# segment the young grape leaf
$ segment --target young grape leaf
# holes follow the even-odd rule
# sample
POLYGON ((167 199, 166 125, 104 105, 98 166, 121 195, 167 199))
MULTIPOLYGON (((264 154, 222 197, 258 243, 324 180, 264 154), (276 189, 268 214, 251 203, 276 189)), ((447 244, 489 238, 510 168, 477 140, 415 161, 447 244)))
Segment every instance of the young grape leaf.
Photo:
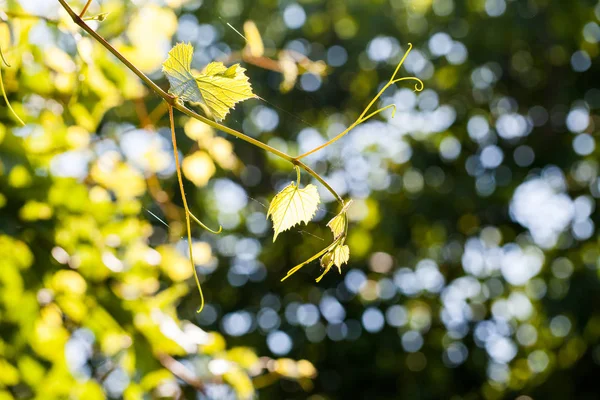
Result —
POLYGON ((222 120, 237 103, 257 96, 253 94, 251 85, 248 78, 244 73, 246 70, 236 63, 227 69, 221 62, 211 62, 200 75, 196 76, 196 82, 202 94, 203 100, 210 110, 216 120, 222 120))
POLYGON ((327 226, 331 229, 335 240, 345 231, 346 225, 346 213, 348 208, 352 202, 352 200, 345 203, 340 213, 338 214, 327 223, 327 226))
POLYGON ((167 59, 163 64, 163 71, 166 75, 170 85, 169 93, 177 96, 180 100, 204 104, 216 120, 222 120, 237 103, 257 96, 253 94, 250 82, 245 74, 245 69, 238 64, 227 67, 222 62, 210 62, 200 74, 193 76, 191 68, 191 64, 193 53, 193 48, 190 44, 180 43, 172 48, 167 59))
POLYGON ((167 77, 170 85, 169 93, 179 97, 182 101, 201 102, 201 94, 191 70, 191 65, 193 54, 193 47, 191 44, 179 43, 169 51, 167 60, 163 64, 163 71, 167 77))
POLYGON ((341 273, 341 266, 349 261, 349 247, 346 245, 340 245, 335 248, 333 252, 332 258, 333 264, 335 264, 338 268, 340 275, 341 273))
POLYGON ((323 270, 321 274, 316 280, 317 283, 321 281, 323 277, 327 274, 333 265, 336 265, 340 274, 341 274, 341 266, 349 261, 349 247, 343 244, 343 240, 341 243, 337 244, 333 250, 329 251, 321 258, 320 263, 323 270))
POLYGON ((340 213, 330 220, 327 224, 327 225, 331 230, 334 236, 334 239, 338 238, 343 232, 345 228, 345 213, 340 213))
POLYGON ((292 182, 275 196, 268 209, 267 217, 271 216, 273 223, 274 233, 275 231, 273 242, 277 239, 278 234, 302 222, 307 223, 315 216, 320 199, 316 186, 311 184, 302 189, 297 186, 295 182, 292 182))

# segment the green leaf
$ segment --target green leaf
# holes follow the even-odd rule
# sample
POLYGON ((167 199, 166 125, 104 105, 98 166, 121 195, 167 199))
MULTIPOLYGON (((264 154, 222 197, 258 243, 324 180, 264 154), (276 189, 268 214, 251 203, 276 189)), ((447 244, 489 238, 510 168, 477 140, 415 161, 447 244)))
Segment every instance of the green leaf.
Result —
POLYGON ((191 44, 179 43, 169 51, 167 60, 163 64, 163 71, 169 81, 170 87, 169 92, 184 101, 201 102, 201 93, 195 82, 195 78, 192 74, 191 65, 193 54, 193 47, 191 44))
POLYGON ((331 230, 334 236, 334 239, 336 239, 345 231, 346 227, 346 218, 347 218, 346 214, 348 208, 352 202, 352 200, 345 203, 340 213, 330 220, 327 225, 331 230))
POLYGON ((340 274, 341 274, 341 266, 349 261, 349 247, 343 244, 343 239, 340 243, 334 242, 335 247, 329 251, 321 258, 320 263, 323 270, 321 274, 316 280, 317 283, 321 281, 323 277, 327 274, 333 265, 336 265, 340 274))
POLYGON ((340 245, 335 248, 333 252, 332 257, 333 264, 337 266, 340 273, 341 275, 341 266, 349 261, 349 247, 346 245, 340 245))
POLYGON ((302 189, 292 182, 275 196, 268 209, 267 217, 271 216, 275 233, 273 241, 275 241, 279 233, 289 229, 294 226, 303 222, 307 224, 314 216, 317 210, 320 199, 316 186, 311 184, 302 189))
POLYGON ((199 75, 193 76, 191 68, 191 63, 193 55, 193 47, 189 44, 179 43, 169 51, 169 56, 163 64, 163 71, 166 75, 170 85, 169 93, 177 96, 180 100, 204 104, 216 120, 222 120, 237 103, 257 96, 252 93, 252 88, 244 69, 238 63, 227 68, 222 62, 213 62, 207 65, 199 75))
POLYGON ((251 85, 245 73, 245 69, 236 63, 227 69, 221 62, 214 62, 209 64, 201 74, 196 77, 196 82, 202 94, 205 103, 212 113, 214 118, 221 121, 237 103, 247 99, 256 97, 252 91, 251 85))

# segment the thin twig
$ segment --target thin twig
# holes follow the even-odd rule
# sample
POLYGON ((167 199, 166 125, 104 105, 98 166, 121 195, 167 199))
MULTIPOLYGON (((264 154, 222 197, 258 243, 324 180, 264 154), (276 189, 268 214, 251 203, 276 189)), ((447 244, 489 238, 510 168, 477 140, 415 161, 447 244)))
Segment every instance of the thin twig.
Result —
POLYGON ((300 167, 324 185, 340 203, 344 203, 338 193, 329 185, 318 174, 303 163, 291 156, 247 135, 202 116, 184 106, 183 104, 177 101, 175 97, 163 90, 127 59, 100 35, 87 25, 85 21, 75 13, 65 0, 58 0, 58 1, 77 25, 83 29, 108 50, 149 86, 153 91, 164 99, 169 105, 183 113, 204 123, 216 129, 229 134, 254 145, 292 163, 300 167))
POLYGON ((91 4, 92 0, 87 0, 87 1, 79 15, 80 18, 83 18, 84 16, 91 4))
POLYGON ((159 362, 168 370, 183 381, 201 393, 205 393, 205 387, 202 381, 200 380, 188 369, 180 362, 169 355, 165 353, 158 353, 157 356, 159 362))
POLYGON ((0 11, 0 19, 6 23, 8 17, 18 19, 38 19, 54 25, 58 25, 60 21, 43 16, 34 15, 28 14, 18 13, 10 11, 0 11))

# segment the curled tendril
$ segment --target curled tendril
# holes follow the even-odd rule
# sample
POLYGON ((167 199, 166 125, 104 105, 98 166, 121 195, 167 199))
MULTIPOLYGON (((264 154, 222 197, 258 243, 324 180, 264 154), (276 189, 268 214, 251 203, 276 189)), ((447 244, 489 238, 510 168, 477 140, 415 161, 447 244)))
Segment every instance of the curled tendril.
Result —
MULTIPOLYGON (((25 125, 25 124, 18 115, 12 107, 7 97, 5 88, 4 87, 3 80, 1 72, 2 69, 0 65, 0 89, 2 93, 2 95, 9 109, 17 121, 23 126, 25 125)), ((0 57, 2 61, 7 67, 11 66, 7 61, 3 55, 1 47, 0 48, 0 57)))
POLYGON ((363 122, 385 110, 393 107, 392 118, 395 114, 395 105, 389 105, 366 115, 385 91, 391 86, 401 81, 410 80, 416 81, 414 89, 415 92, 421 92, 424 88, 424 84, 418 77, 408 77, 396 78, 401 67, 412 49, 412 44, 409 43, 407 50, 397 65, 394 72, 388 81, 373 98, 353 124, 337 135, 325 143, 318 146, 294 158, 295 162, 322 149, 332 144, 347 134, 353 129, 363 122))
POLYGON ((412 80, 416 81, 414 92, 421 92, 424 88, 424 84, 421 79, 420 79, 416 77, 404 77, 402 78, 395 79, 391 81, 392 84, 399 83, 397 82, 408 80, 412 80))
POLYGON ((193 220, 204 229, 214 234, 220 234, 222 231, 222 227, 220 224, 218 230, 214 230, 208 227, 197 218, 193 213, 189 212, 189 214, 192 219, 193 220))
MULTIPOLYGON (((381 113, 389 109, 392 109, 391 117, 394 118, 398 107, 394 104, 391 104, 376 110, 366 115, 383 93, 391 86, 403 81, 411 80, 416 82, 414 88, 415 93, 424 90, 424 84, 422 80, 415 76, 396 78, 401 67, 412 49, 412 44, 409 43, 407 50, 397 65, 395 71, 388 81, 375 96, 363 111, 354 123, 342 132, 327 142, 307 152, 296 157, 295 160, 297 161, 326 147, 338 140, 360 124, 381 113)), ((346 237, 348 229, 348 219, 345 213, 345 206, 341 213, 344 213, 345 223, 344 230, 342 234, 335 238, 334 242, 319 252, 302 263, 289 270, 286 276, 281 279, 281 282, 285 280, 305 265, 313 261, 322 256, 326 257, 335 251, 338 246, 342 246, 346 237)), ((320 282, 323 277, 329 272, 333 264, 333 260, 324 265, 324 270, 320 276, 315 281, 320 282)))
POLYGON ((0 46, 0 57, 2 61, 6 66, 10 68, 11 66, 8 62, 4 56, 3 51, 2 53, 2 49, 0 46))

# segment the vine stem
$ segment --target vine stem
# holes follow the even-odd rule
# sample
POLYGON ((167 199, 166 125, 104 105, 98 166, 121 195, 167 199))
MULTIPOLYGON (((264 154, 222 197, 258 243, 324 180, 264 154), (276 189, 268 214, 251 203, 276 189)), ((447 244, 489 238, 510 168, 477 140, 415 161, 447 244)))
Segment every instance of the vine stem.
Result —
POLYGON ((296 185, 299 189, 301 178, 300 168, 298 166, 294 166, 295 169, 297 174, 297 183, 296 185))
POLYGON ((202 116, 186 107, 173 96, 162 89, 134 65, 99 34, 90 27, 69 5, 65 0, 57 0, 69 15, 73 21, 116 57, 135 74, 154 92, 164 99, 169 106, 176 109, 192 118, 196 119, 216 129, 238 138, 288 161, 304 170, 316 179, 335 197, 337 201, 343 204, 341 197, 335 191, 320 175, 299 160, 260 141, 245 134, 202 116))
POLYGON ((205 302, 203 293, 196 268, 193 257, 193 252, 191 232, 190 212, 188 206, 183 184, 182 174, 180 166, 179 157, 176 141, 173 107, 169 105, 168 109, 169 113, 170 124, 176 168, 176 172, 185 212, 189 255, 195 279, 200 295, 200 306, 197 312, 201 312, 204 307, 205 302))

